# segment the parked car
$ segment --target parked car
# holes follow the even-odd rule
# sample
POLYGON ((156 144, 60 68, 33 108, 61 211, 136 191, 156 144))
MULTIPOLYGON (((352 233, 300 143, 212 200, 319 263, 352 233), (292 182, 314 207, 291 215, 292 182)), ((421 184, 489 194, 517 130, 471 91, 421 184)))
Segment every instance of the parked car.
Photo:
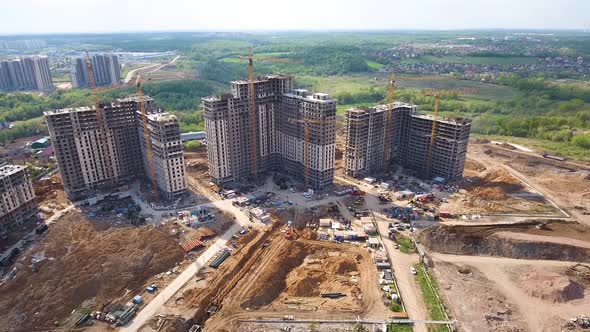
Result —
POLYGON ((38 226, 35 231, 36 234, 41 234, 45 232, 48 228, 49 227, 45 224, 41 224, 43 225, 38 226))
POLYGON ((414 267, 410 267, 410 271, 412 275, 416 275, 417 273, 416 269, 414 267))

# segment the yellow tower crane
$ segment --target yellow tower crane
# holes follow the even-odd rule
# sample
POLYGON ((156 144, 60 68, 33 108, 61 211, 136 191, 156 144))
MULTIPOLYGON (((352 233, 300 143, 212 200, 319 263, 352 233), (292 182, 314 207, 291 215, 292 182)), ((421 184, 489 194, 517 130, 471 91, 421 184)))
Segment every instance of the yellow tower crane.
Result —
POLYGON ((434 110, 433 114, 433 118, 430 135, 429 140, 428 150, 427 157, 427 167, 426 171, 428 177, 430 175, 432 164, 432 159, 435 141, 437 122, 440 104, 440 97, 441 93, 437 91, 432 93, 435 98, 434 110))
POLYGON ((156 201, 159 201, 159 193, 155 170, 153 152, 148 125, 147 110, 146 112, 145 102, 142 97, 144 97, 141 84, 141 77, 142 76, 138 75, 136 80, 137 94, 139 98, 138 103, 142 121, 144 138, 146 147, 146 152, 148 164, 149 172, 149 176, 151 180, 151 184, 153 196, 156 201))
POLYGON ((258 173, 257 167, 258 159, 258 148, 257 143, 258 127, 257 112, 256 108, 255 97, 253 57, 252 50, 250 49, 248 60, 248 96, 251 133, 251 165, 252 169, 251 171, 253 179, 254 177, 255 179, 258 173))
POLYGON ((384 161, 384 167, 390 163, 392 155, 392 146, 393 124, 393 106, 395 95, 395 74, 392 66, 392 70, 388 92, 387 101, 386 126, 385 133, 384 161))
MULTIPOLYGON (((258 121, 255 98, 255 92, 254 81, 255 79, 253 62, 254 60, 252 49, 249 49, 249 56, 239 56, 239 58, 248 60, 248 102, 251 133, 251 137, 250 141, 251 149, 250 155, 251 161, 251 174, 254 179, 258 173, 257 165, 258 163, 258 144, 257 140, 258 130, 258 121)), ((257 58, 256 61, 264 61, 282 63, 303 63, 303 60, 282 58, 257 58)))
POLYGON ((89 85, 96 113, 98 134, 101 143, 96 147, 99 151, 101 166, 105 174, 105 178, 112 179, 113 177, 113 169, 110 157, 108 140, 106 134, 107 130, 101 109, 100 101, 97 92, 92 63, 88 51, 86 54, 85 62, 89 81, 89 85))
POLYGON ((310 164, 309 160, 310 140, 311 132, 310 128, 310 124, 323 124, 329 122, 324 120, 304 119, 290 119, 289 122, 294 123, 298 123, 303 124, 304 130, 304 168, 305 166, 304 175, 304 180, 305 188, 309 190, 309 182, 310 164))

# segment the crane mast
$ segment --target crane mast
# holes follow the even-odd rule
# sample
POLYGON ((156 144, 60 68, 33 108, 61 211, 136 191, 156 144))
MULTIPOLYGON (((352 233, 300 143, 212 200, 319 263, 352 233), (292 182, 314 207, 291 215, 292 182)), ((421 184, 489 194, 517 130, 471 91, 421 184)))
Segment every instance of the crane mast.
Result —
POLYGON ((387 166, 391 162, 392 152, 393 121, 393 105, 395 94, 395 73, 392 67, 392 72, 388 91, 387 102, 386 123, 385 136, 384 159, 384 166, 387 166))
POLYGON ((440 92, 435 92, 434 94, 435 100, 433 118, 430 135, 429 140, 427 159, 427 175, 430 176, 430 174, 432 163, 432 157, 434 148, 436 131, 438 114, 440 105, 440 92))
POLYGON ((252 169, 251 172, 254 179, 257 175, 257 164, 258 160, 257 137, 258 133, 257 122, 257 118, 255 101, 254 80, 254 75, 253 58, 252 51, 251 49, 248 58, 248 102, 251 132, 251 165, 252 169))
POLYGON ((138 103, 142 121, 144 138, 146 147, 146 152, 151 182, 152 192, 154 197, 156 201, 159 201, 159 193, 155 170, 154 162, 153 153, 149 130, 148 125, 147 113, 145 107, 145 102, 143 99, 143 93, 141 83, 141 78, 142 77, 138 76, 136 85, 137 89, 137 94, 139 98, 138 103))
POLYGON ((96 84, 91 60, 87 51, 85 60, 89 83, 90 90, 92 97, 97 119, 98 135, 100 140, 100 144, 97 147, 99 151, 101 166, 107 178, 112 180, 112 166, 109 153, 109 147, 106 132, 105 121, 103 118, 103 114, 101 111, 99 98, 96 89, 96 84))

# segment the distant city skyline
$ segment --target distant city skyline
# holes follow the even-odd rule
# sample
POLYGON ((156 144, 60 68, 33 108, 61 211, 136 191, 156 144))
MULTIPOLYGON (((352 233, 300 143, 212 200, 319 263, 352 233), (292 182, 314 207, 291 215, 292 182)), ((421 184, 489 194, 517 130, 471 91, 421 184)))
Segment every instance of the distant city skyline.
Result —
POLYGON ((590 30, 590 1, 564 0, 558 2, 546 0, 445 0, 419 0, 404 2, 381 0, 368 0, 362 1, 340 0, 317 1, 301 0, 291 3, 277 3, 271 0, 238 1, 234 0, 219 1, 157 0, 88 0, 84 1, 70 0, 10 0, 0 5, 0 35, 25 34, 133 32, 182 31, 270 31, 293 30, 460 30, 479 29, 590 30))

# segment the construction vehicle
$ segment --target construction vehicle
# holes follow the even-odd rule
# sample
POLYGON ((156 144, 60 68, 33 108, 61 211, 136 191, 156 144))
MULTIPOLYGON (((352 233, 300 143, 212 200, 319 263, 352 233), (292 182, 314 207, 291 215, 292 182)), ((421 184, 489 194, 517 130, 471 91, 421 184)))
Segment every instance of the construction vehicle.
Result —
POLYGON ((139 98, 139 107, 142 121, 144 138, 145 139, 146 151, 151 182, 151 187, 154 199, 159 202, 159 193, 155 170, 152 145, 148 125, 147 112, 145 108, 145 102, 143 99, 143 93, 141 85, 141 75, 138 75, 136 82, 137 94, 139 98))
POLYGON ((384 161, 385 165, 389 164, 391 160, 392 148, 393 122, 393 105, 395 94, 395 74, 392 66, 390 82, 389 86, 387 103, 386 123, 385 136, 384 161))
POLYGON ((558 161, 564 161, 567 159, 565 158, 554 155, 552 155, 544 152, 542 156, 547 159, 550 159, 558 161))
POLYGON ((296 240, 300 235, 296 229, 296 228, 292 226, 288 226, 287 230, 284 237, 290 240, 296 240))
POLYGON ((419 195, 415 197, 416 201, 424 203, 426 202, 430 202, 434 200, 436 196, 434 193, 429 193, 427 194, 419 195))

